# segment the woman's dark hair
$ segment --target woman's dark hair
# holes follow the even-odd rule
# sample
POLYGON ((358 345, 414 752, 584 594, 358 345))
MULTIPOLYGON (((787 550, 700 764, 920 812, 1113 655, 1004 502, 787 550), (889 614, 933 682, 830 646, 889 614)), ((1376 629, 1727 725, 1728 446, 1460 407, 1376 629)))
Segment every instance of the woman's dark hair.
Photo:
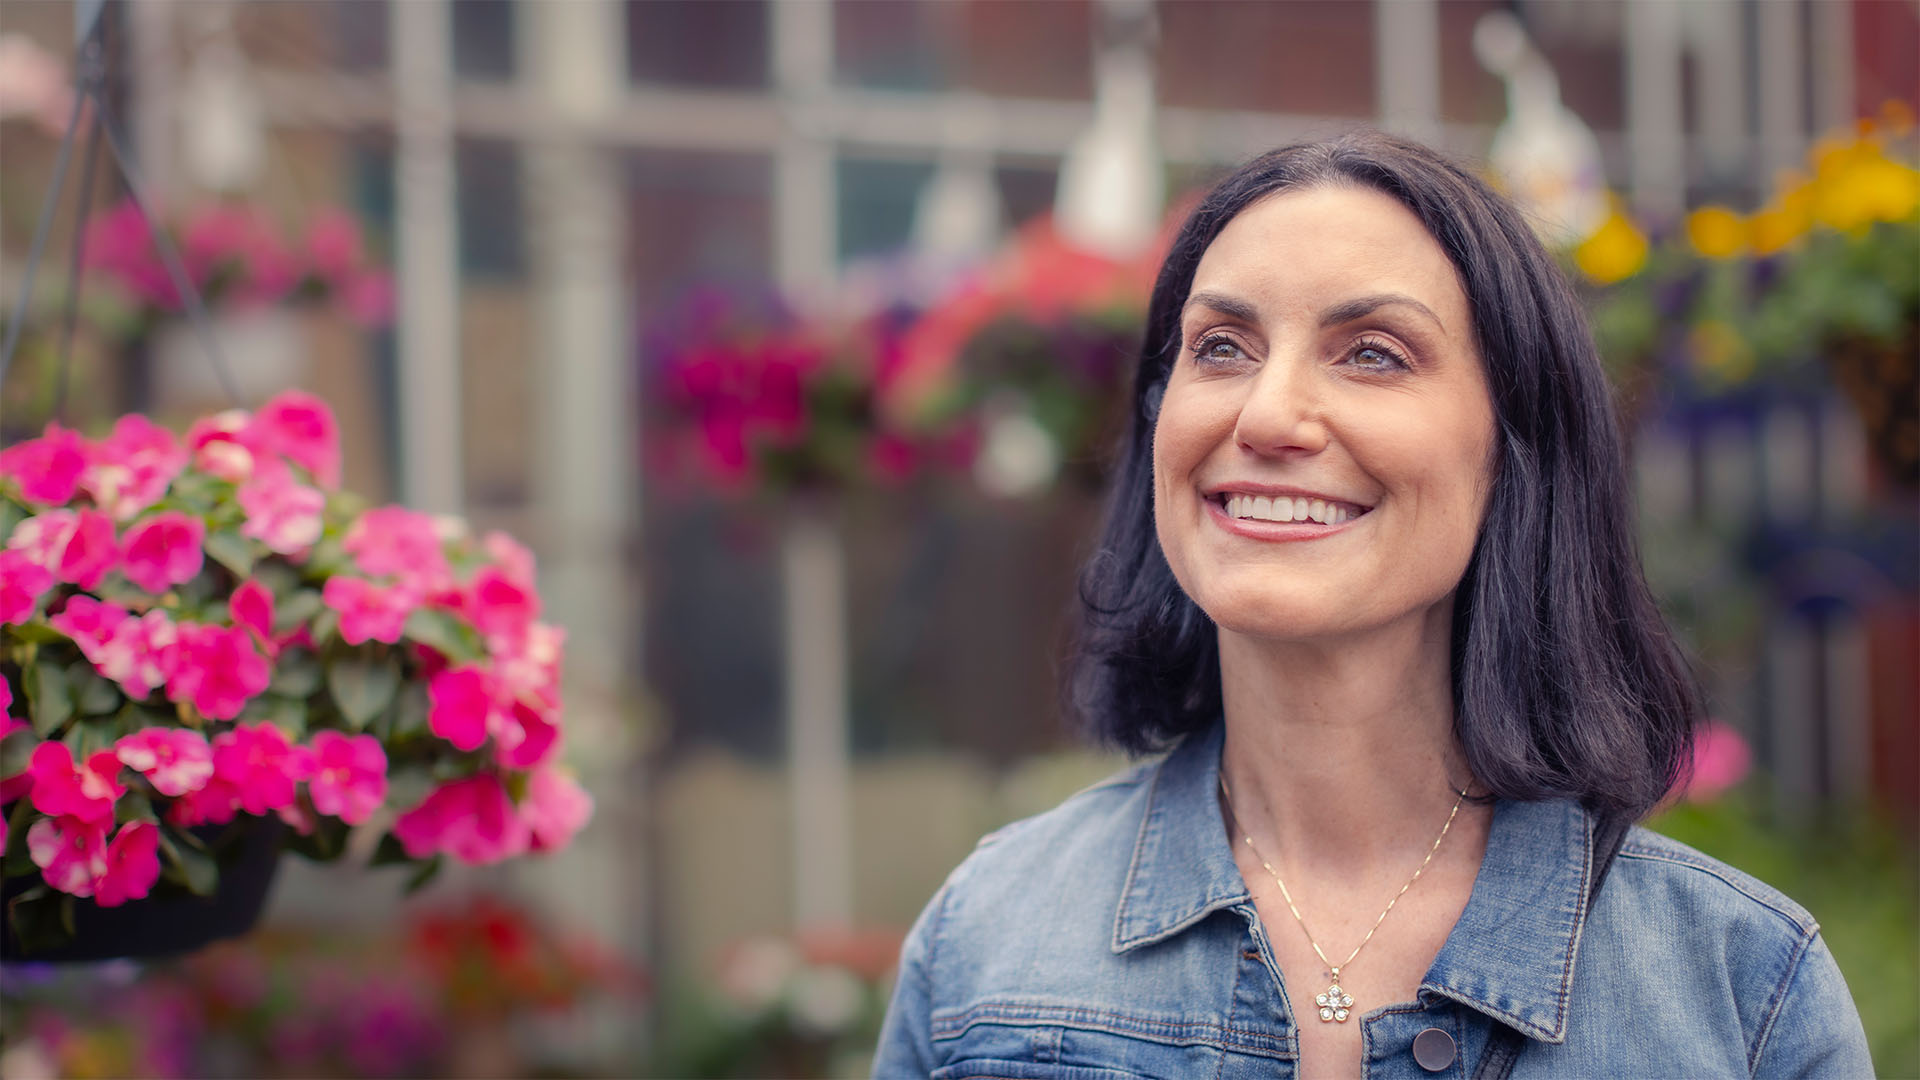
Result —
POLYGON ((1495 477, 1482 530, 1456 596, 1451 645, 1456 730, 1475 775, 1497 796, 1520 799, 1573 798, 1597 813, 1632 819, 1644 815, 1677 783, 1687 765, 1700 702, 1692 676, 1644 581, 1635 541, 1623 449, 1606 380, 1578 298, 1518 211, 1467 171, 1422 145, 1366 131, 1272 151, 1247 164, 1215 187, 1184 223, 1159 273, 1150 301, 1127 434, 1120 450, 1101 545, 1082 572, 1080 627, 1068 673, 1069 703, 1084 727, 1104 742, 1137 754, 1158 750, 1212 723, 1222 712, 1216 627, 1178 585, 1159 546, 1153 520, 1152 436, 1160 399, 1180 347, 1180 312, 1203 254, 1228 221, 1257 200, 1281 190, 1336 186, 1376 189, 1409 207, 1449 256, 1464 284, 1497 424, 1495 477))

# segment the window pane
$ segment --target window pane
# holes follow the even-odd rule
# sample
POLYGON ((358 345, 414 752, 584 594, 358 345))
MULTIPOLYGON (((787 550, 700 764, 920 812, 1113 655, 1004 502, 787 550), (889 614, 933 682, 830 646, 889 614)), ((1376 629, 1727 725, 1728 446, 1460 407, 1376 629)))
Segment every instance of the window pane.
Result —
POLYGON ((707 87, 748 89, 768 86, 768 6, 765 0, 628 0, 626 7, 627 56, 630 79, 635 82, 707 87))
POLYGON ((1061 0, 1044 3, 1013 3, 995 0, 836 0, 833 15, 836 77, 844 83, 881 89, 918 90, 969 89, 1000 96, 1083 99, 1091 95, 1092 9, 1087 0, 1061 0))
POLYGON ((480 81, 508 81, 514 77, 515 0, 458 0, 449 5, 452 28, 453 65, 457 77, 480 81))
POLYGON ((933 163, 841 158, 837 167, 838 249, 841 261, 896 252, 904 248, 910 240, 918 198, 934 171, 933 163))
POLYGON ((524 276, 526 265, 519 155, 515 144, 498 140, 462 139, 456 146, 456 176, 460 262, 463 275, 475 277, 516 278, 524 276))
POLYGON ((1236 0, 1184 0, 1159 6, 1158 81, 1160 100, 1167 105, 1275 111, 1296 114, 1369 117, 1375 113, 1373 4, 1338 0, 1299 0, 1278 4, 1252 4, 1236 0))
POLYGON ((692 284, 723 280, 769 281, 771 274, 771 162, 765 156, 640 150, 628 155, 630 232, 629 257, 637 295, 643 311, 692 284))

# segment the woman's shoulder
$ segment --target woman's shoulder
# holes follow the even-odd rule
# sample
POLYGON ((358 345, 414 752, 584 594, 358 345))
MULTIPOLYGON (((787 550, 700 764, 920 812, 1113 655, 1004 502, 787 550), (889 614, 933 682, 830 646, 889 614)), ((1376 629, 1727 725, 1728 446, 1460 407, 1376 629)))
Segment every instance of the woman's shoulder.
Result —
POLYGON ((991 880, 1004 874, 1025 872, 1036 860, 1058 865, 1089 857, 1106 861, 1120 843, 1131 849, 1160 758, 1132 765, 1076 792, 1051 809, 1007 824, 983 835, 968 858, 956 869, 949 883, 991 880))
MULTIPOLYGON (((1664 904, 1677 904, 1696 915, 1715 915, 1744 931, 1770 931, 1797 942, 1818 932, 1818 923, 1807 909, 1766 882, 1681 842, 1640 826, 1629 831, 1612 874, 1620 874, 1622 890, 1648 894, 1645 898, 1664 904)), ((1615 889, 1616 882, 1610 877, 1603 892, 1615 889)))

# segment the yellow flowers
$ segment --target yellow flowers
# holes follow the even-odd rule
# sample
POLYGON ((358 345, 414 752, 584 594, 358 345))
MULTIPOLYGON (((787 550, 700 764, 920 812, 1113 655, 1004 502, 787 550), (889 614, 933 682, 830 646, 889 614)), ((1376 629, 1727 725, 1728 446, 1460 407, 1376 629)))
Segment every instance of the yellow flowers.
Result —
POLYGON ((1639 271, 1645 264, 1649 247, 1646 237, 1626 214, 1618 199, 1610 199, 1611 207, 1608 217, 1592 234, 1575 249, 1574 258, 1581 271, 1598 284, 1610 284, 1626 279, 1639 271))
POLYGON ((1735 257, 1745 252, 1748 240, 1748 225, 1739 215, 1724 207, 1710 206, 1695 211, 1687 217, 1686 230, 1690 243, 1698 253, 1708 258, 1723 259, 1735 257))
MULTIPOLYGON (((1695 209, 1684 221, 1685 238, 1692 251, 1703 258, 1718 260, 1771 256, 1789 248, 1814 229, 1821 228, 1860 235, 1877 222, 1904 222, 1920 211, 1920 170, 1888 154, 1887 140, 1904 138, 1913 128, 1912 115, 1896 103, 1884 109, 1878 122, 1863 119, 1854 130, 1820 139, 1809 154, 1810 172, 1782 172, 1772 199, 1748 216, 1718 204, 1695 209)), ((1648 239, 1615 199, 1609 217, 1572 252, 1579 269, 1596 284, 1610 285, 1636 275, 1647 265, 1648 239)))

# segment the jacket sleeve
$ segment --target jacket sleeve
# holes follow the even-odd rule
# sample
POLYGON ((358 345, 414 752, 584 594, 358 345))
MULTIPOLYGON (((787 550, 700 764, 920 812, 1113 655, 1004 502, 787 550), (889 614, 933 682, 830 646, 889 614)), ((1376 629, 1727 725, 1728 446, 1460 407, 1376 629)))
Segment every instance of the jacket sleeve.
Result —
POLYGON ((1814 933, 1785 981, 1769 1021, 1763 1026, 1751 1065, 1754 1078, 1810 1078, 1856 1080, 1875 1075, 1860 1017, 1842 975, 1822 937, 1814 933))
POLYGON ((877 1080, 928 1076, 938 1064, 931 1039, 931 983, 933 954, 940 920, 951 885, 951 880, 925 906, 903 943, 896 980, 874 1059, 872 1076, 877 1080))

